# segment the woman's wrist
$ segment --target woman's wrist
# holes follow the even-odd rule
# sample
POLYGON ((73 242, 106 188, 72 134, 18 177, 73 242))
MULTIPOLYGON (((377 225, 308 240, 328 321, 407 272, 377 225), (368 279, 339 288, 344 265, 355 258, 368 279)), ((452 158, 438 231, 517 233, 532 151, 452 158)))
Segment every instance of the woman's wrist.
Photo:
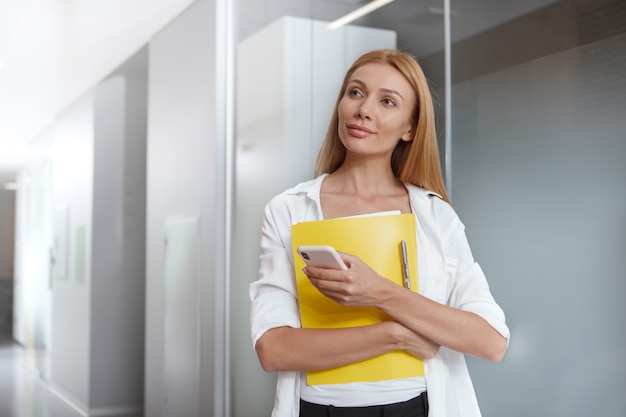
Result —
POLYGON ((400 350, 404 350, 407 348, 406 343, 406 338, 404 332, 408 331, 404 326, 392 320, 386 321, 380 324, 384 327, 386 336, 385 340, 387 340, 389 344, 389 351, 400 350))
POLYGON ((382 285, 377 289, 376 294, 376 301, 375 306, 382 311, 385 311, 387 304, 394 302, 398 295, 397 291, 401 290, 406 292, 406 289, 402 287, 390 280, 382 276, 380 277, 382 285))

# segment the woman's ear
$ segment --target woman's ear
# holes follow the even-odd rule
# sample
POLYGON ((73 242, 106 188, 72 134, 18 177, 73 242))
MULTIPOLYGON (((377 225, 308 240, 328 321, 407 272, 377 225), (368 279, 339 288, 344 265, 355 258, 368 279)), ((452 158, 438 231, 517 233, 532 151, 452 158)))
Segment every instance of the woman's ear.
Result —
POLYGON ((410 129, 404 134, 403 134, 401 138, 400 138, 402 141, 409 142, 413 140, 413 137, 412 128, 408 128, 410 129))

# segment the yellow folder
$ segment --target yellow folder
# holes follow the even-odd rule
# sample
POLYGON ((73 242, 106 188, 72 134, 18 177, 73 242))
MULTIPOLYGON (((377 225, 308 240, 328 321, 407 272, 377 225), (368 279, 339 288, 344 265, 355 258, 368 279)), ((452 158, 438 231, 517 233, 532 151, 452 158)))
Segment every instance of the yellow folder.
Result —
MULTIPOLYGON (((391 319, 375 307, 343 306, 325 297, 313 286, 302 271, 305 264, 296 251, 299 246, 310 245, 330 245, 339 251, 356 255, 381 275, 403 286, 402 262, 400 244, 402 240, 406 241, 412 290, 418 292, 416 227, 414 214, 394 214, 344 218, 298 223, 292 226, 292 241, 300 314, 303 328, 338 328, 362 326, 379 323, 391 319)), ((404 351, 396 351, 359 362, 325 370, 307 372, 307 383, 311 385, 332 384, 356 382, 369 382, 420 376, 424 376, 424 365, 422 360, 404 351)))

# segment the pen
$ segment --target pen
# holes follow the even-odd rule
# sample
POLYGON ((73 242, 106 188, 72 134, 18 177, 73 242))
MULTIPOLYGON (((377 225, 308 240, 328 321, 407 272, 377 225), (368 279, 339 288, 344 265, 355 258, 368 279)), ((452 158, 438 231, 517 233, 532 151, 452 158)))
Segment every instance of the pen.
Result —
POLYGON ((403 239, 400 243, 401 249, 402 267, 403 279, 403 283, 405 288, 411 290, 409 268, 407 252, 406 243, 403 239))

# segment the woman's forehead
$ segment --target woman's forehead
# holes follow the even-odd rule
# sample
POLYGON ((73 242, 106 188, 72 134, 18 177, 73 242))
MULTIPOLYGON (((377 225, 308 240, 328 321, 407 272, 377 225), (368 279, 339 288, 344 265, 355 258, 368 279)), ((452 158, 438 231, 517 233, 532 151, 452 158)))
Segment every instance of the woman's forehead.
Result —
POLYGON ((399 93, 402 97, 406 98, 415 96, 414 90, 409 82, 399 70, 389 64, 374 62, 365 64, 356 69, 348 79, 348 83, 356 83, 366 88, 373 90, 394 91, 399 93))

